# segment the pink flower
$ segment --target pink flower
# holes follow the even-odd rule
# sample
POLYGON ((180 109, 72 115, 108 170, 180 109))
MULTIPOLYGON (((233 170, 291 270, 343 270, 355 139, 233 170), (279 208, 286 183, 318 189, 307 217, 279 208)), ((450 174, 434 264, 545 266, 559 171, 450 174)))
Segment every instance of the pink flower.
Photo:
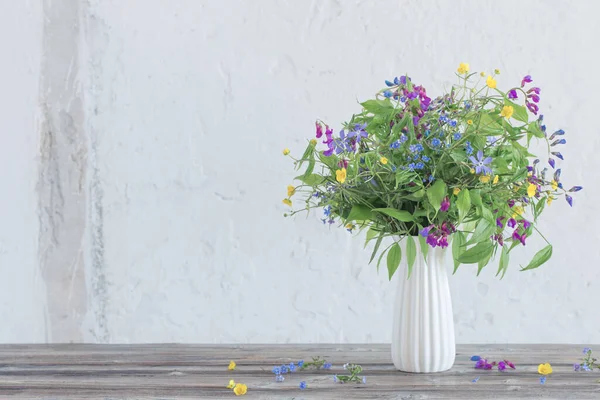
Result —
POLYGON ((526 75, 522 80, 521 83, 521 87, 524 87, 526 83, 529 83, 533 81, 530 75, 526 75))
POLYGON ((444 212, 448 211, 448 210, 450 206, 450 202, 448 197, 446 197, 441 203, 441 205, 440 210, 444 212))

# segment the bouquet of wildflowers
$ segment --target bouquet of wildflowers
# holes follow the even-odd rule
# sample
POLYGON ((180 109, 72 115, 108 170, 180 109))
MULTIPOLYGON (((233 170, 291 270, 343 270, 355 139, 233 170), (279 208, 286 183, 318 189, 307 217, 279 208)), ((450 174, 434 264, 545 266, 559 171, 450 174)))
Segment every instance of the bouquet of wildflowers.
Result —
MULTIPOLYGON (((423 86, 415 84, 408 76, 394 78, 372 99, 361 103, 362 110, 350 119, 337 134, 324 122, 316 121, 316 138, 312 139, 300 158, 293 158, 296 169, 304 169, 296 178, 301 184, 288 186, 288 197, 282 201, 292 208, 292 196, 298 192, 306 195, 301 209, 292 210, 289 215, 316 207, 323 208, 323 224, 340 224, 350 231, 366 229, 367 242, 375 240, 371 263, 379 252, 378 266, 385 255, 390 280, 400 263, 402 254, 399 242, 406 240, 405 254, 410 274, 416 255, 416 239, 426 257, 428 247, 451 247, 456 271, 460 264, 478 264, 478 274, 494 257, 499 255, 498 275, 504 276, 509 262, 509 254, 516 247, 525 246, 529 237, 537 230, 536 221, 545 208, 562 195, 572 207, 572 193, 581 190, 581 185, 566 189, 561 182, 561 169, 555 164, 564 158, 558 147, 566 143, 563 129, 548 133, 539 112, 540 88, 531 86, 532 78, 527 74, 517 86, 504 91, 497 88, 497 70, 491 75, 469 73, 469 64, 461 63, 457 71, 458 81, 447 94, 431 100, 423 86), (547 153, 539 159, 529 151, 532 140, 544 142, 547 153), (381 246, 383 238, 394 238, 389 247, 381 246)), ((552 247, 548 242, 522 270, 534 269, 546 262, 552 255, 552 247)))

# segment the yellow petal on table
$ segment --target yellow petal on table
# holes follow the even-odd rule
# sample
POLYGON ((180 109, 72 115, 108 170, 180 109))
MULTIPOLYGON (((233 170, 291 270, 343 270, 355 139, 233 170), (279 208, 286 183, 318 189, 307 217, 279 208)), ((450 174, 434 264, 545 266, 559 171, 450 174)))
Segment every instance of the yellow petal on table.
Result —
POLYGON ((234 388, 233 390, 236 396, 246 395, 245 394, 247 393, 247 387, 245 384, 237 383, 234 388))

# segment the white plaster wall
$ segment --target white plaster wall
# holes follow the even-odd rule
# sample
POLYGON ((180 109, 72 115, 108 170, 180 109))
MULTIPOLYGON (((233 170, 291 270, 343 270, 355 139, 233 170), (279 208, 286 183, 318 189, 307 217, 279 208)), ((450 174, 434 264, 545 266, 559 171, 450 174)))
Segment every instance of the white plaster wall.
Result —
MULTIPOLYGON (((45 313, 50 327, 27 340, 38 341, 263 343, 268 342, 389 342, 395 284, 367 264, 369 252, 362 249, 363 238, 353 238, 344 230, 323 228, 316 215, 284 220, 281 200, 294 173, 291 163, 280 154, 284 146, 300 153, 317 117, 337 126, 357 110, 357 100, 368 98, 389 78, 407 72, 433 94, 450 85, 458 62, 469 61, 473 70, 500 68, 499 86, 513 85, 528 72, 542 88, 542 104, 548 127, 567 130, 563 181, 583 185, 572 210, 563 202, 553 204, 546 214, 542 230, 555 246, 553 259, 540 270, 520 274, 518 264, 527 262, 542 242, 530 240, 525 251, 515 252, 505 280, 497 281, 494 267, 487 268, 477 279, 471 267, 463 267, 451 279, 458 342, 536 342, 599 343, 600 257, 596 176, 600 143, 596 125, 600 82, 595 76, 600 28, 595 21, 600 5, 596 0, 479 2, 473 1, 260 1, 69 0, 80 8, 81 42, 70 51, 78 53, 78 85, 83 89, 64 94, 83 101, 83 118, 78 137, 87 150, 84 172, 70 161, 58 161, 59 169, 84 173, 85 212, 59 228, 71 232, 83 227, 85 287, 79 294, 80 301, 45 313), (63 308, 73 329, 56 331, 63 308)), ((1 271, 31 309, 28 320, 14 309, 2 308, 2 315, 14 326, 44 326, 39 309, 49 302, 68 301, 36 282, 36 257, 28 261, 17 279, 7 274, 21 253, 41 252, 35 238, 41 228, 35 225, 36 200, 45 199, 32 181, 41 163, 32 156, 10 163, 26 172, 19 182, 13 174, 0 175, 2 188, 13 188, 2 209, 9 221, 30 221, 16 230, 2 227, 1 271)), ((2 150, 35 149, 39 136, 33 123, 18 140, 7 134, 2 116, 2 150)), ((39 58, 39 43, 17 35, 23 43, 15 49, 15 61, 39 58)), ((82 244, 67 237, 55 246, 66 256, 75 257, 82 244)), ((59 259, 42 256, 42 261, 56 266, 62 277, 71 277, 59 259)), ((19 102, 19 113, 30 116, 36 100, 19 102)), ((17 332, 2 333, 0 341, 22 341, 17 332)), ((14 75, 33 85, 23 68, 14 67, 14 75)), ((58 149, 67 152, 79 148, 66 141, 58 149)), ((40 29, 19 27, 35 38, 40 29)), ((0 293, 3 304, 17 297, 0 293)), ((2 92, 2 103, 15 103, 2 92)), ((78 210, 75 199, 65 210, 78 210)), ((23 97, 37 94, 33 87, 23 97)), ((13 70, 2 70, 2 79, 13 70)))

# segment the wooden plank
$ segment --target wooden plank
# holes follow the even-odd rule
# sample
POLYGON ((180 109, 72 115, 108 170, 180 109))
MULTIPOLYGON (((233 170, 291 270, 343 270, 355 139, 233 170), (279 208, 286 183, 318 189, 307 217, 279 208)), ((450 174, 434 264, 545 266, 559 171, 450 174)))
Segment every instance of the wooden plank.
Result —
POLYGON ((410 374, 396 371, 391 362, 389 345, 380 344, 366 345, 188 345, 179 344, 123 345, 50 344, 46 345, 0 345, 0 398, 85 399, 215 399, 236 397, 225 386, 230 379, 245 383, 250 389, 245 397, 260 399, 284 398, 325 399, 331 398, 428 399, 454 398, 477 399, 515 398, 600 399, 600 373, 574 373, 571 365, 580 358, 582 345, 458 345, 455 366, 449 371, 436 374, 410 374), (331 371, 303 371, 287 375, 284 383, 274 382, 271 366, 321 355, 334 364, 331 371), (499 359, 506 358, 517 364, 517 371, 476 371, 469 357, 474 354, 499 359), (355 361, 364 367, 367 384, 335 384, 332 377, 336 373, 343 373, 342 364, 355 361), (549 361, 555 370, 544 385, 540 385, 537 364, 549 361), (239 367, 234 371, 227 371, 228 360, 235 360, 239 367), (309 387, 302 392, 297 386, 303 379, 309 387), (471 381, 476 377, 480 378, 475 384, 471 381))

